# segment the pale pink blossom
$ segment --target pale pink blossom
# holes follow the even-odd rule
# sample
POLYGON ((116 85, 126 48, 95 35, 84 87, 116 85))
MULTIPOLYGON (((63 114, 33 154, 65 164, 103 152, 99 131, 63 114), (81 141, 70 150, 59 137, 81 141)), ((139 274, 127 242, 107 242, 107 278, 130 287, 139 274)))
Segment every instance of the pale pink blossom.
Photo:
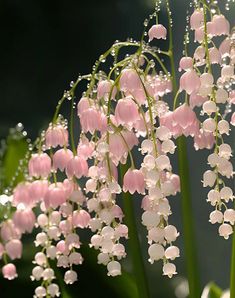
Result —
POLYGON ((80 116, 81 116, 83 112, 91 107, 90 101, 92 100, 87 97, 82 97, 79 101, 77 105, 77 115, 80 116))
POLYGON ((29 171, 29 175, 33 177, 38 177, 47 178, 51 171, 51 160, 47 153, 41 153, 37 154, 33 154, 30 160, 28 165, 29 171))
POLYGON ((31 233, 34 227, 36 220, 36 218, 34 212, 30 209, 22 209, 24 210, 19 209, 15 211, 15 212, 13 215, 13 221, 16 227, 23 233, 27 232, 30 233, 31 233))
POLYGON ((101 113, 96 109, 94 107, 90 107, 82 112, 80 116, 80 121, 82 130, 86 133, 89 132, 92 134, 97 130, 100 130, 102 123, 101 117, 101 113))
POLYGON ((143 173, 139 170, 135 169, 133 170, 129 169, 124 176, 123 181, 123 191, 125 192, 129 191, 132 195, 135 191, 136 192, 143 194, 145 193, 145 186, 144 177, 143 173))
POLYGON ((51 184, 48 188, 47 192, 44 199, 46 208, 51 207, 56 208, 60 205, 66 202, 66 198, 67 199, 63 184, 60 181, 59 183, 53 184, 51 184))
POLYGON ((156 24, 158 25, 154 25, 150 28, 148 32, 149 40, 150 41, 152 41, 154 39, 166 39, 167 32, 166 28, 162 25, 160 24, 156 24))
POLYGON ((62 147, 68 145, 68 132, 66 128, 63 125, 59 124, 57 125, 50 125, 46 132, 45 138, 45 142, 47 147, 48 148, 52 147, 55 148, 58 146, 62 147))
POLYGON ((7 254, 12 260, 16 259, 20 259, 22 255, 22 242, 20 240, 16 239, 13 239, 6 243, 5 248, 7 254))
POLYGON ((2 271, 3 277, 9 280, 13 280, 14 279, 18 276, 17 274, 15 265, 11 263, 9 263, 7 264, 2 267, 2 271))
POLYGON ((119 99, 115 109, 115 117, 117 121, 118 124, 127 125, 131 125, 137 121, 138 119, 139 121, 139 116, 138 107, 131 97, 127 97, 123 99, 119 99))
POLYGON ((219 15, 214 15, 212 21, 214 23, 215 27, 215 34, 219 36, 222 35, 229 35, 230 29, 230 25, 227 19, 221 14, 219 15))
POLYGON ((200 107, 206 100, 207 102, 207 98, 206 96, 202 96, 198 94, 195 92, 194 92, 190 95, 189 100, 190 107, 192 108, 192 109, 197 106, 198 107, 200 107))
POLYGON ((36 203, 38 202, 43 201, 48 188, 48 181, 46 180, 34 180, 29 186, 28 192, 32 203, 36 203))
POLYGON ((116 94, 117 90, 116 86, 112 87, 114 82, 110 80, 111 81, 105 80, 100 80, 97 87, 97 97, 98 99, 105 98, 103 99, 108 99, 110 95, 109 95, 112 89, 112 93, 111 98, 114 99, 116 94))
POLYGON ((70 160, 67 165, 66 169, 66 173, 68 177, 68 178, 72 178, 74 176, 78 178, 80 178, 83 176, 87 176, 88 172, 88 166, 87 161, 82 157, 76 156, 71 159, 70 160))
POLYGON ((13 198, 12 202, 13 206, 18 206, 16 205, 22 204, 26 207, 29 207, 34 206, 36 200, 35 198, 30 196, 29 189, 30 191, 31 184, 26 182, 27 183, 22 182, 17 185, 13 192, 13 198))
POLYGON ((203 12, 203 11, 198 9, 197 11, 196 9, 190 17, 190 23, 191 29, 195 30, 196 29, 200 28, 203 24, 204 19, 203 12))
POLYGON ((180 70, 185 70, 185 71, 189 70, 193 68, 193 59, 190 57, 182 57, 179 64, 179 70, 182 71, 180 70))
POLYGON ((210 63, 213 64, 220 64, 221 62, 221 56, 220 52, 217 48, 213 47, 209 49, 209 55, 210 63))
POLYGON ((225 38, 221 43, 219 47, 219 51, 221 55, 222 59, 223 58, 230 55, 231 44, 231 40, 229 38, 225 38))
POLYGON ((89 223, 91 218, 89 213, 88 212, 84 210, 79 210, 81 211, 74 211, 73 214, 72 219, 73 225, 80 228, 84 228, 88 227, 89 223))
POLYGON ((196 150, 207 148, 205 149, 212 149, 214 145, 215 141, 215 137, 214 137, 213 133, 202 131, 204 130, 200 129, 199 133, 194 135, 194 146, 196 150))
POLYGON ((187 71, 181 76, 180 81, 180 86, 181 90, 185 90, 189 95, 199 90, 201 83, 200 84, 200 79, 196 72, 194 70, 191 70, 187 71))
POLYGON ((73 154, 72 151, 66 148, 67 149, 60 149, 54 153, 53 158, 53 169, 55 170, 60 169, 60 171, 64 171, 69 161, 73 158, 73 154))
POLYGON ((94 151, 94 146, 95 146, 93 142, 89 142, 89 141, 85 136, 81 137, 80 141, 77 147, 77 155, 82 157, 86 160, 92 157, 92 155, 94 151))
POLYGON ((13 221, 9 219, 9 220, 3 222, 1 226, 1 230, 0 231, 1 239, 6 242, 12 239, 20 239, 21 237, 21 233, 19 229, 14 225, 13 221))

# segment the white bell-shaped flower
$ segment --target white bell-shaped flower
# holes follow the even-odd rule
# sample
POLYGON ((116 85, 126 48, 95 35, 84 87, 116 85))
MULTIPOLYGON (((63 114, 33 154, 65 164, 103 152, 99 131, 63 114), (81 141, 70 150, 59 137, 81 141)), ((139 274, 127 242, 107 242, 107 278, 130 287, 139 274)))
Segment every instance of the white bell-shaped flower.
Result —
POLYGON ((234 198, 232 189, 229 187, 226 186, 224 187, 220 190, 220 194, 221 198, 222 199, 226 202, 229 202, 229 200, 233 200, 233 198, 234 198))
POLYGON ((121 275, 121 266, 119 262, 115 261, 112 261, 108 263, 107 268, 108 272, 107 275, 110 276, 114 277, 115 276, 121 275))
POLYGON ((170 278, 174 277, 172 276, 178 273, 176 271, 176 266, 172 263, 166 263, 163 267, 163 275, 167 275, 170 278))
POLYGON ((213 224, 218 223, 222 223, 223 221, 223 213, 221 211, 217 210, 216 210, 210 213, 210 219, 209 221, 213 224))
POLYGON ((153 244, 149 246, 148 251, 150 258, 149 257, 149 261, 152 265, 154 262, 155 261, 157 261, 163 258, 165 253, 163 246, 159 244, 153 244))
POLYGON ((228 92, 225 90, 221 88, 219 88, 216 92, 216 102, 219 103, 224 103, 222 104, 226 103, 226 102, 228 98, 228 92))
POLYGON ((66 271, 64 276, 64 280, 66 284, 73 284, 76 280, 77 282, 77 274, 76 272, 72 270, 67 270, 69 271, 66 271))
POLYGON ((203 186, 206 187, 208 186, 213 187, 213 185, 214 185, 217 178, 216 174, 212 171, 211 170, 207 170, 203 175, 203 186))
POLYGON ((178 247, 176 246, 171 246, 167 248, 165 252, 165 257, 168 259, 173 260, 178 257, 180 256, 180 252, 178 247))
POLYGON ((179 233, 178 233, 176 228, 174 227, 176 226, 170 225, 169 225, 164 228, 165 238, 166 239, 168 243, 173 242, 176 240, 179 235, 179 233))
POLYGON ((229 135, 230 128, 229 123, 228 121, 224 120, 220 120, 218 123, 218 128, 219 132, 221 135, 224 134, 229 135))
POLYGON ((215 132, 217 124, 216 126, 216 124, 215 120, 211 118, 209 118, 205 120, 204 121, 202 124, 202 126, 205 132, 211 132, 211 133, 215 132))
POLYGON ((144 225, 148 228, 154 227, 158 225, 160 222, 160 217, 157 212, 151 211, 145 211, 142 215, 142 224, 144 225))
POLYGON ((208 197, 207 202, 210 202, 211 205, 214 206, 219 202, 221 198, 220 193, 219 191, 213 189, 211 190, 210 190, 207 196, 208 197))
POLYGON ((228 222, 232 225, 234 225, 235 221, 235 210, 233 209, 227 209, 226 211, 225 209, 224 216, 224 221, 227 222, 228 222))
POLYGON ((219 235, 223 237, 227 240, 229 237, 233 232, 232 226, 228 224, 224 223, 225 224, 220 225, 219 229, 218 232, 219 230, 219 235))
POLYGON ((228 144, 221 144, 219 147, 219 156, 227 159, 231 159, 230 158, 232 155, 232 150, 230 145, 228 144))

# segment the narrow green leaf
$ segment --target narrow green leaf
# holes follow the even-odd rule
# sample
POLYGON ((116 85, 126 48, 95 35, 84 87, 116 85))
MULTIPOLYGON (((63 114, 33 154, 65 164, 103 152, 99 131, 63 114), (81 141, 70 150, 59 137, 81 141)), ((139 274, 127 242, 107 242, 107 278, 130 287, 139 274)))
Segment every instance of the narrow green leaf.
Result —
MULTIPOLYGON (((5 153, 3 157, 2 168, 3 179, 3 183, 4 187, 8 187, 12 180, 12 179, 16 174, 19 165, 19 161, 25 156, 28 146, 27 142, 24 137, 19 139, 9 136, 7 140, 7 145, 5 153)), ((14 182, 14 186, 18 183, 23 180, 23 175, 24 174, 20 173, 19 174, 14 182)))

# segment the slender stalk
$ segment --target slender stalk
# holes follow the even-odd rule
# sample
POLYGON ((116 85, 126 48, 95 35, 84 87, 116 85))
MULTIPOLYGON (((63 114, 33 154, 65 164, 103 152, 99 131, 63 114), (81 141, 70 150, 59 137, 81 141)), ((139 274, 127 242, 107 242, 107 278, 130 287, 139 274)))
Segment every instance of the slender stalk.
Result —
MULTIPOLYGON (((136 226, 134 210, 133 201, 133 196, 128 193, 123 193, 123 206, 125 217, 125 222, 128 227, 129 233, 129 238, 128 242, 130 255, 132 259, 133 271, 137 287, 138 293, 138 298, 148 298, 150 297, 149 293, 148 284, 145 272, 141 249, 139 241, 137 228, 136 226)), ((128 169, 128 165, 120 165, 120 172, 122 178, 128 169)))
MULTIPOLYGON (((200 280, 197 262, 197 254, 196 245, 193 216, 191 199, 190 188, 190 178, 189 169, 186 140, 184 136, 182 136, 177 139, 178 154, 179 172, 181 184, 181 193, 182 215, 183 223, 184 245, 186 258, 186 262, 187 274, 189 285, 189 294, 190 298, 199 298, 201 293, 200 280)), ((170 7, 169 2, 170 1, 166 0, 168 16, 169 24, 169 54, 171 69, 171 74, 172 80, 174 97, 177 95, 176 74, 174 61, 173 48, 173 38, 172 29, 170 7)))
POLYGON ((183 227, 184 241, 184 245, 186 258, 187 278, 188 276, 190 298, 197 298, 201 297, 201 293, 199 273, 198 269, 197 260, 197 253, 195 235, 194 228, 194 224, 191 200, 190 187, 190 181, 189 166, 188 162, 187 153, 186 139, 183 135, 177 139, 178 153, 179 171, 181 183, 181 195, 182 213, 183 227))
POLYGON ((230 272, 230 298, 235 297, 235 230, 233 235, 232 250, 231 259, 230 272))

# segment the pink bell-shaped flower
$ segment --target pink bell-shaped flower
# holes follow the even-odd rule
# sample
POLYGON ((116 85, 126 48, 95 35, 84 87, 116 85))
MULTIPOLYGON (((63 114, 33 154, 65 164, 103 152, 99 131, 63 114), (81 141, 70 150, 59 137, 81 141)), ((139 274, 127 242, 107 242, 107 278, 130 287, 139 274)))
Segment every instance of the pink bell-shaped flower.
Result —
POLYGON ((31 184, 26 182, 27 183, 22 182, 17 185, 13 192, 13 196, 12 205, 16 207, 17 206, 20 204, 22 204, 26 207, 31 207, 35 205, 35 203, 37 200, 30 195, 30 190, 31 184))
POLYGON ((128 132, 122 132, 122 137, 118 134, 110 134, 109 145, 109 150, 110 152, 114 163, 117 164, 121 161, 125 160, 128 154, 128 149, 131 150, 134 146, 138 144, 138 140, 134 133, 132 132, 126 131, 128 132), (125 139, 125 143, 123 139, 123 137, 125 139))
POLYGON ((47 178, 51 171, 51 160, 47 153, 41 153, 37 154, 33 154, 29 162, 28 168, 29 166, 29 175, 33 177, 38 177, 47 178))
POLYGON ((11 263, 9 263, 7 264, 2 267, 2 271, 3 277, 9 280, 13 280, 14 279, 18 276, 17 274, 15 265, 11 263))
POLYGON ((209 59, 211 64, 220 64, 221 62, 221 55, 218 49, 214 47, 213 47, 209 49, 209 59))
POLYGON ((44 198, 48 188, 48 181, 46 180, 34 180, 29 186, 29 188, 28 193, 29 191, 29 196, 34 206, 37 202, 38 202, 42 201, 44 198))
POLYGON ((82 177, 83 176, 87 176, 88 172, 88 166, 87 162, 83 157, 75 156, 74 158, 70 159, 70 160, 67 165, 66 169, 66 173, 68 177, 68 178, 72 178, 74 176, 78 178, 78 179, 82 177))
POLYGON ((77 148, 77 155, 84 158, 86 160, 92 157, 92 155, 94 151, 94 143, 89 141, 84 135, 83 137, 81 137, 80 141, 77 148))
POLYGON ((126 98, 118 100, 118 102, 115 109, 115 117, 118 123, 118 124, 125 125, 131 125, 136 122, 139 118, 138 106, 136 104, 131 97, 126 97, 126 98))
POLYGON ((139 170, 135 169, 133 170, 129 169, 124 176, 123 181, 123 191, 125 192, 129 191, 132 195, 135 191, 136 192, 143 194, 145 193, 145 184, 144 177, 143 173, 139 170))
POLYGON ((81 228, 87 228, 89 224, 91 218, 89 213, 87 211, 83 210, 78 210, 80 211, 74 211, 73 213, 72 220, 73 226, 81 228))
POLYGON ((201 129, 198 134, 195 134, 194 139, 194 146, 196 150, 202 149, 207 148, 205 149, 209 149, 213 148, 213 146, 215 142, 215 138, 213 134, 214 133, 206 132, 201 129))
POLYGON ((138 74, 134 69, 128 68, 126 69, 125 69, 121 72, 120 81, 119 79, 120 90, 124 92, 131 92, 142 88, 142 84, 138 74))
POLYGON ((67 166, 68 162, 73 158, 73 154, 71 150, 67 149, 58 149, 60 150, 56 151, 53 157, 53 169, 55 170, 60 169, 60 171, 64 171, 67 166))
POLYGON ((82 130, 86 133, 89 132, 92 134, 96 131, 94 130, 100 130, 101 124, 101 115, 99 111, 92 107, 83 111, 80 116, 80 121, 82 130))
POLYGON ((230 25, 227 19, 221 14, 219 15, 214 15, 212 21, 214 23, 215 27, 215 34, 218 36, 225 35, 229 35, 230 29, 230 25))
POLYGON ((87 97, 82 97, 79 101, 77 105, 77 115, 80 117, 84 111, 85 111, 91 107, 90 102, 92 100, 87 97))
POLYGON ((190 95, 189 100, 190 108, 192 109, 197 106, 198 107, 202 106, 203 103, 207 101, 207 97, 206 96, 202 96, 198 94, 195 92, 194 92, 190 95))
POLYGON ((20 259, 22 255, 22 242, 20 240, 16 239, 13 239, 6 243, 5 248, 7 254, 12 260, 16 259, 20 259))
POLYGON ((193 136, 198 133, 199 129, 199 120, 198 122, 195 112, 186 104, 184 104, 180 106, 173 112, 173 118, 176 124, 180 126, 182 130, 182 134, 183 134, 186 136, 190 135, 193 136))
POLYGON ((196 72, 194 70, 190 70, 188 71, 187 71, 181 76, 180 81, 180 86, 181 90, 185 90, 189 95, 193 93, 194 92, 198 91, 198 88, 199 90, 201 84, 200 79, 196 72))
POLYGON ((221 55, 222 59, 223 58, 230 55, 231 44, 231 40, 229 38, 225 38, 227 39, 224 39, 221 43, 219 47, 219 51, 221 55))
POLYGON ((193 59, 190 57, 182 57, 179 64, 179 70, 182 71, 180 70, 185 70, 185 71, 189 70, 193 68, 193 59))
MULTIPOLYGON (((99 99, 103 98, 107 100, 109 97, 110 91, 111 93, 112 86, 114 82, 112 81, 105 80, 101 80, 98 84, 97 89, 97 98, 99 99)), ((115 97, 117 90, 115 86, 112 91, 112 95, 111 97, 112 99, 115 98, 115 97)))
POLYGON ((154 25, 150 28, 148 32, 149 40, 150 41, 152 41, 154 39, 166 39, 167 32, 166 28, 162 25, 160 24, 156 24, 158 25, 154 25))
POLYGON ((24 210, 17 209, 13 216, 13 221, 16 227, 23 233, 27 232, 30 233, 31 233, 34 227, 36 220, 34 212, 30 209, 22 209, 24 210))
POLYGON ((201 10, 195 10, 191 16, 190 19, 190 25, 191 29, 195 30, 196 29, 200 28, 203 24, 204 18, 203 11, 201 10))
POLYGON ((47 148, 54 147, 52 148, 56 148, 58 146, 62 147, 68 145, 68 132, 67 130, 63 125, 59 124, 57 125, 52 125, 47 129, 45 137, 45 141, 47 148))
POLYGON ((51 184, 48 188, 48 190, 45 196, 45 198, 44 200, 46 208, 51 207, 56 208, 66 202, 66 198, 67 199, 63 184, 60 182, 59 182, 55 184, 51 184))
POLYGON ((12 239, 20 239, 21 237, 21 233, 19 229, 15 226, 12 220, 8 220, 2 223, 0 232, 1 238, 4 242, 6 242, 12 239))

